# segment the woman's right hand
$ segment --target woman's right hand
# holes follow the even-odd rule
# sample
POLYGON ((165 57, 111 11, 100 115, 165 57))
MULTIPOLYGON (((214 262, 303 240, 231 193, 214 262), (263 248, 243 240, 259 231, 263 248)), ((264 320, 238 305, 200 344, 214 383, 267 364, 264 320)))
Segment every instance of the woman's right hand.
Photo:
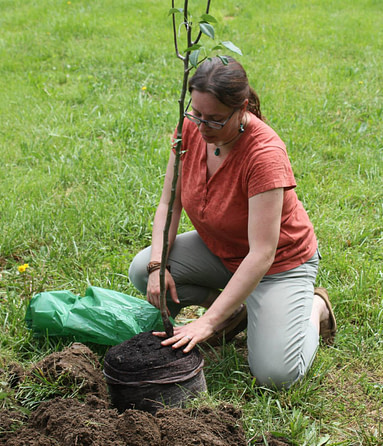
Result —
MULTIPOLYGON (((150 273, 148 278, 147 291, 147 301, 160 310, 160 271, 159 269, 150 273)), ((169 291, 172 299, 174 303, 180 303, 177 294, 175 283, 173 278, 170 273, 166 268, 165 273, 165 286, 166 292, 169 291)))

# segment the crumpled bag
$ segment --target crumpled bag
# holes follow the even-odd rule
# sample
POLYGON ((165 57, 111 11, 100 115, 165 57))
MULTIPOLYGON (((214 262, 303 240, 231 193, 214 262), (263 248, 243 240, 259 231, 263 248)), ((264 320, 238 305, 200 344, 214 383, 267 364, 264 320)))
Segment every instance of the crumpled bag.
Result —
POLYGON ((27 325, 33 332, 35 337, 50 336, 73 336, 77 342, 89 342, 106 345, 116 345, 142 332, 154 330, 164 331, 161 314, 159 310, 146 301, 116 291, 95 287, 88 287, 84 297, 76 295, 69 291, 61 291, 41 292, 33 297, 27 309, 25 320, 27 325))

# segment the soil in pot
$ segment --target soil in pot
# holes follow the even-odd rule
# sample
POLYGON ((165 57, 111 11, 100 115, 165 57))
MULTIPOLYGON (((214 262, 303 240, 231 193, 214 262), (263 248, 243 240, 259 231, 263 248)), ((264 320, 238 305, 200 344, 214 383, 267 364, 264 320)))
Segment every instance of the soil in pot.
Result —
POLYGON ((206 383, 203 371, 203 358, 197 348, 186 354, 181 349, 174 349, 170 346, 161 346, 162 339, 155 336, 150 332, 144 332, 110 349, 105 356, 104 365, 104 372, 113 406, 120 412, 130 409, 136 409, 146 411, 155 414, 161 407, 183 407, 188 399, 196 397, 201 392, 206 391, 206 383))

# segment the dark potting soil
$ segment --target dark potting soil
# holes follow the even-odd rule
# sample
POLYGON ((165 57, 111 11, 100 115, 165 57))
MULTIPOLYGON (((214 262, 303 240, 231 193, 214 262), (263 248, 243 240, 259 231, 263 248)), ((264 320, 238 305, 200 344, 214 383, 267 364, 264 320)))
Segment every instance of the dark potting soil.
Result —
POLYGON ((184 358, 187 356, 194 356, 198 354, 196 348, 189 353, 183 353, 182 349, 174 349, 170 346, 162 346, 161 343, 164 339, 153 335, 150 331, 139 334, 124 342, 111 348, 105 356, 105 360, 109 365, 118 370, 132 372, 158 366, 162 366, 184 358))

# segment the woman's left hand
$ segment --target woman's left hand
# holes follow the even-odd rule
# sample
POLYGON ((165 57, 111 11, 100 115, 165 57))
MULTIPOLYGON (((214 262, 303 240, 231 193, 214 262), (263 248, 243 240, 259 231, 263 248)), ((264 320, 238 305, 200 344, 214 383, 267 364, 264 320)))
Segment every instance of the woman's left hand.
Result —
MULTIPOLYGON (((213 326, 202 317, 194 321, 183 326, 174 327, 174 336, 165 340, 160 344, 167 346, 172 345, 173 349, 184 347, 183 352, 186 353, 190 352, 197 344, 206 340, 214 334, 214 330, 213 326)), ((160 337, 165 337, 167 336, 165 332, 153 332, 153 335, 160 337)))

